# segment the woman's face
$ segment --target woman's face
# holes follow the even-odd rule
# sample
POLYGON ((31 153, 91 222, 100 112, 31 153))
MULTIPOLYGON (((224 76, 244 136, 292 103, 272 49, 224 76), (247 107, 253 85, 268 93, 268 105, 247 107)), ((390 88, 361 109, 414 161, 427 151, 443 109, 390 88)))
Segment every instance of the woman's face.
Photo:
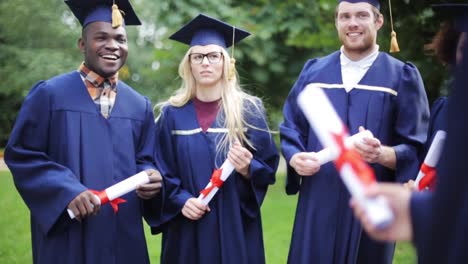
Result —
POLYGON ((222 52, 222 47, 215 45, 208 45, 204 46, 193 46, 190 54, 189 59, 191 67, 192 74, 195 79, 197 87, 215 87, 221 80, 223 75, 223 71, 224 59, 222 52))

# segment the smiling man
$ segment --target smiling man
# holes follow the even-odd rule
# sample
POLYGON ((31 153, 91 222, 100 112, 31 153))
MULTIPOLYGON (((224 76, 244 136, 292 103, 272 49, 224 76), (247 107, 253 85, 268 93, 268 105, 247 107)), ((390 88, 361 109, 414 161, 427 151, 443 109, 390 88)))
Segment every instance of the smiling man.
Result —
POLYGON ((77 43, 85 59, 78 70, 38 82, 28 94, 18 116, 5 151, 5 160, 13 175, 16 187, 30 210, 33 257, 33 263, 114 263, 149 263, 142 221, 142 214, 150 220, 158 217, 162 179, 154 164, 154 118, 150 101, 118 79, 118 71, 126 62, 128 51, 125 25, 139 25, 140 21, 127 0, 115 1, 117 14, 121 8, 125 17, 119 21, 112 19, 112 0, 66 0, 68 5, 83 27, 82 36, 77 43), (136 191, 121 197, 126 200, 115 214, 110 205, 100 205, 92 190, 103 190, 141 171, 146 171, 150 179, 149 183, 138 186, 136 191), (76 219, 70 219, 66 209, 73 211, 76 219))
POLYGON ((286 101, 284 107, 284 121, 280 126, 281 143, 282 151, 288 165, 286 191, 289 195, 299 193, 295 221, 288 259, 288 263, 391 263, 395 244, 374 242, 363 232, 359 223, 353 216, 349 204, 349 194, 333 164, 320 165, 315 154, 323 148, 314 132, 296 103, 298 94, 309 84, 313 83, 324 90, 351 134, 357 133, 362 127, 371 131, 375 137, 355 144, 355 148, 364 160, 372 166, 379 181, 404 182, 415 177, 418 170, 418 153, 425 142, 429 117, 428 104, 421 77, 415 66, 410 63, 404 63, 380 51, 377 42, 377 33, 384 23, 378 0, 340 0, 336 10, 335 25, 342 45, 341 49, 325 57, 312 59, 307 62, 286 101))

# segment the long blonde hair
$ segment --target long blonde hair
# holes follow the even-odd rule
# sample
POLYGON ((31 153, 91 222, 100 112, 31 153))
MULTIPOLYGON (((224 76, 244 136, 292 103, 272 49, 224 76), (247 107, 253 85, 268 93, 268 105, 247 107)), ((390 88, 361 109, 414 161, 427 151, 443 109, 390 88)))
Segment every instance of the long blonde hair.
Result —
MULTIPOLYGON (((223 71, 221 83, 222 90, 221 95, 221 111, 223 111, 223 119, 217 121, 228 130, 227 135, 224 135, 217 147, 217 153, 227 151, 235 142, 239 142, 243 145, 248 145, 250 148, 255 149, 254 145, 247 137, 245 128, 269 131, 265 117, 263 107, 259 98, 248 94, 242 90, 237 80, 238 75, 234 68, 236 78, 228 80, 231 59, 225 48, 220 48, 223 55, 223 71), (247 121, 249 116, 263 117, 266 129, 256 127, 247 121)), ((196 95, 196 82, 192 72, 189 57, 192 47, 186 53, 179 66, 178 73, 182 80, 181 86, 167 101, 157 104, 155 108, 159 108, 160 113, 157 119, 161 118, 164 107, 168 106, 181 107, 188 103, 196 95)))

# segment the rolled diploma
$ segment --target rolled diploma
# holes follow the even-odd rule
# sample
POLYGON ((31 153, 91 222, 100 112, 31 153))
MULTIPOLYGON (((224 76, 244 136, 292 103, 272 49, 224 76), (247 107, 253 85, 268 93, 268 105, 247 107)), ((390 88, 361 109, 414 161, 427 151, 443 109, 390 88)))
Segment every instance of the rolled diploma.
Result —
MULTIPOLYGON (((444 144, 444 143, 446 136, 446 132, 442 130, 438 130, 435 135, 427 154, 426 155, 423 165, 425 165, 432 168, 435 168, 440 158, 444 144)), ((419 186, 420 180, 424 178, 425 174, 422 170, 420 170, 415 181, 415 185, 419 190, 419 186)))
MULTIPOLYGON (((320 151, 316 153, 316 156, 320 165, 322 165, 336 159, 339 154, 338 152, 334 151, 330 148, 325 148, 320 151)), ((365 138, 373 138, 373 133, 369 130, 365 130, 358 133, 357 133, 350 137, 346 138, 345 143, 347 148, 353 148, 354 143, 362 140, 365 138)))
MULTIPOLYGON (((109 202, 128 193, 136 189, 138 185, 145 184, 149 182, 149 178, 147 173, 145 171, 141 171, 141 172, 130 177, 120 182, 109 187, 103 191, 107 195, 109 202)), ((70 209, 66 209, 71 219, 74 219, 75 217, 74 213, 70 209)), ((94 195, 96 200, 101 204, 102 202, 97 195, 94 195)))
MULTIPOLYGON (((330 148, 334 155, 339 156, 338 149, 333 134, 338 135, 342 134, 345 128, 342 122, 337 114, 328 98, 320 87, 313 85, 307 85, 298 97, 298 103, 308 121, 322 144, 326 148, 330 148)), ((340 170, 341 177, 350 194, 365 208, 366 213, 373 225, 379 228, 384 228, 393 221, 393 214, 384 197, 369 198, 365 196, 364 191, 366 187, 357 174, 346 163, 340 170)))
MULTIPOLYGON (((226 159, 222 165, 220 169, 222 169, 222 173, 220 177, 223 182, 227 180, 227 179, 231 174, 234 171, 234 167, 231 162, 227 159, 226 159)), ((207 205, 215 195, 219 188, 215 187, 205 196, 201 193, 197 199, 201 201, 203 204, 207 205)), ((211 181, 206 185, 205 189, 210 188, 212 184, 211 181)))

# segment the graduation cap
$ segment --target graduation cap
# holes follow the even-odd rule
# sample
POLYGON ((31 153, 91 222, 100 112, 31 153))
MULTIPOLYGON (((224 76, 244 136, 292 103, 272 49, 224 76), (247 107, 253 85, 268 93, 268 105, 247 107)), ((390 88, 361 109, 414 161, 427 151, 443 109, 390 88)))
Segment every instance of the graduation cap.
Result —
POLYGON ((79 21, 83 28, 90 23, 98 21, 110 22, 114 28, 124 25, 141 25, 140 21, 128 0, 65 0, 65 2, 79 21))
POLYGON ((244 30, 237 28, 222 21, 203 14, 200 14, 190 21, 169 37, 171 39, 191 46, 216 44, 224 48, 228 48, 238 42, 250 35, 250 33, 244 30))
POLYGON ((235 70, 234 47, 235 44, 250 35, 250 33, 244 30, 237 28, 222 21, 203 14, 200 14, 194 18, 169 37, 171 39, 188 45, 191 47, 197 45, 201 45, 203 46, 213 44, 218 45, 226 49, 232 45, 232 54, 229 78, 231 80, 235 78, 235 70))
POLYGON ((436 14, 442 17, 452 20, 455 30, 461 32, 468 32, 468 4, 450 4, 440 4, 432 5, 432 8, 436 14))
POLYGON ((338 0, 339 3, 343 2, 356 3, 365 2, 370 4, 380 10, 380 4, 379 0, 338 0))

